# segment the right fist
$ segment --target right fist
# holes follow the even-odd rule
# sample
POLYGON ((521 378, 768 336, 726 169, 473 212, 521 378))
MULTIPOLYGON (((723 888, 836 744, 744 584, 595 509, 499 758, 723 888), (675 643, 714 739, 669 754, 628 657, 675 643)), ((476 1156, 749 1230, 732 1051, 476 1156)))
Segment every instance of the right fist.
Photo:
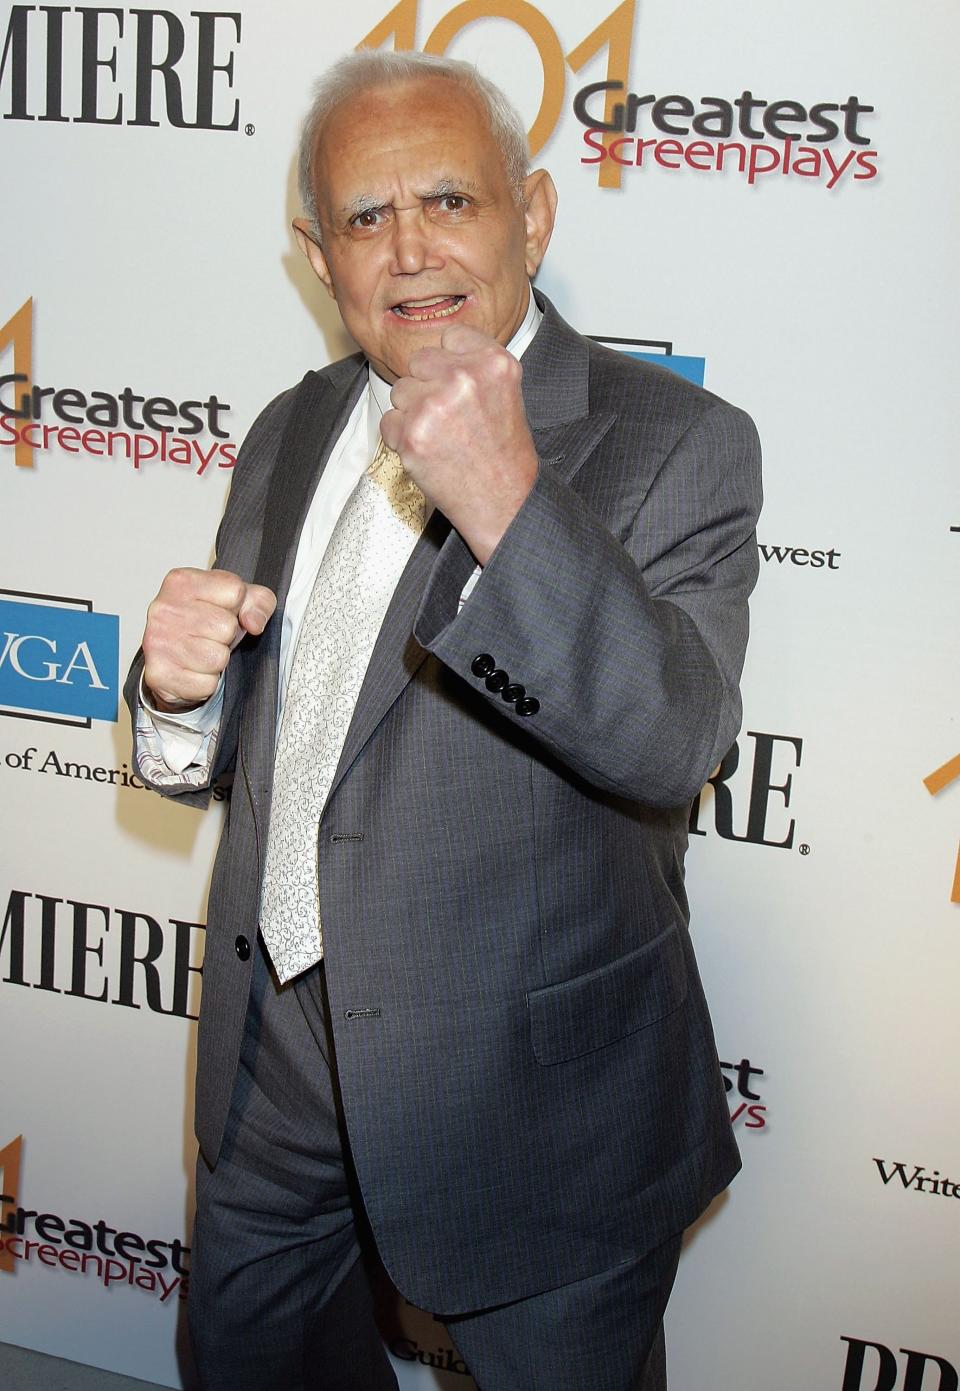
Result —
POLYGON ((144 681, 158 711, 177 712, 201 705, 213 694, 234 648, 246 634, 261 635, 276 607, 276 596, 266 587, 248 583, 228 571, 182 568, 169 571, 148 610, 142 645, 144 656, 144 681))

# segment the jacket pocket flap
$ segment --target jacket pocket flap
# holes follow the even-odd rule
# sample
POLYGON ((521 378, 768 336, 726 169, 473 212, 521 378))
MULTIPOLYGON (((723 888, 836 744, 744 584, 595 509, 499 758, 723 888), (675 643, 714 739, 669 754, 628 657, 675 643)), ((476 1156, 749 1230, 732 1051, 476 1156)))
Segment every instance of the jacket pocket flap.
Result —
POLYGON ((650 942, 611 963, 571 979, 528 992, 527 1001, 533 1050, 538 1062, 547 1065, 581 1056, 637 1031, 665 1016, 682 1003, 686 993, 686 966, 679 928, 674 924, 650 942))

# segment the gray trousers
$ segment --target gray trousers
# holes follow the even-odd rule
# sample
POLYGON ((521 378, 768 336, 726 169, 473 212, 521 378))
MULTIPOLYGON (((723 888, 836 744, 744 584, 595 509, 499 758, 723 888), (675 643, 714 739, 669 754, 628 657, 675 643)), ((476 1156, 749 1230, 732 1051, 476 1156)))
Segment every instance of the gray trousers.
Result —
MULTIPOLYGON (((337 1087, 321 968, 313 969, 294 986, 277 989, 259 946, 239 1067, 222 1153, 214 1170, 198 1160, 197 1205, 188 1306, 192 1342, 203 1391, 393 1391, 398 1385, 377 1330, 373 1292, 377 1264, 350 1164, 337 1087)), ((664 1391, 666 1383, 662 1320, 679 1258, 680 1234, 657 1250, 599 1275, 509 1304, 446 1319, 448 1330, 481 1391, 664 1391)))

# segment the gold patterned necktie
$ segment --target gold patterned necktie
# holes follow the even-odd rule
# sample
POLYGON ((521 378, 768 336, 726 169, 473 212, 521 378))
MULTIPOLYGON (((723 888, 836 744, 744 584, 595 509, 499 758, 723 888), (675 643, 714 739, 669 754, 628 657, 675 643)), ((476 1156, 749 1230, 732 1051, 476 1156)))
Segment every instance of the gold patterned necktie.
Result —
POLYGON ((280 981, 286 981, 310 968, 323 954, 317 860, 319 822, 383 618, 400 577, 425 523, 425 497, 404 469, 400 457, 380 440, 374 459, 344 506, 322 559, 302 621, 286 692, 276 753, 270 821, 260 914, 261 932, 280 981))

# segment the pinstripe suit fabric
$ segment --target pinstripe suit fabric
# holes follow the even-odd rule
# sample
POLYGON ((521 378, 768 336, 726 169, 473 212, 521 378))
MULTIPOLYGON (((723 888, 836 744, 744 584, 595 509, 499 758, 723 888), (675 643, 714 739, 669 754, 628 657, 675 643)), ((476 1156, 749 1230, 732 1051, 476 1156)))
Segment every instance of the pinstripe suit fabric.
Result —
MULTIPOLYGON (((405 570, 379 636, 318 833, 327 979, 344 1111, 360 1184, 380 1253, 397 1286, 416 1303, 451 1315, 515 1300, 593 1275, 652 1250, 695 1218, 739 1167, 690 936, 682 869, 689 801, 734 739, 741 717, 738 682, 747 635, 747 598, 757 576, 755 523, 760 504, 759 449, 747 416, 668 372, 612 353, 579 337, 544 301, 545 319, 524 360, 524 399, 541 463, 538 480, 458 618, 457 598, 475 562, 461 540, 435 513, 405 570), (541 703, 536 715, 523 717, 471 671, 484 652, 541 703)), ((237 933, 255 938, 260 866, 268 823, 276 704, 278 619, 259 640, 244 642, 230 665, 215 776, 234 777, 233 797, 211 889, 197 1090, 197 1129, 207 1161, 216 1162, 236 1072, 251 970, 233 951, 237 933)), ((267 407, 243 448, 218 540, 217 565, 286 592, 303 513, 323 465, 363 384, 363 362, 350 358, 308 378, 267 407)))

